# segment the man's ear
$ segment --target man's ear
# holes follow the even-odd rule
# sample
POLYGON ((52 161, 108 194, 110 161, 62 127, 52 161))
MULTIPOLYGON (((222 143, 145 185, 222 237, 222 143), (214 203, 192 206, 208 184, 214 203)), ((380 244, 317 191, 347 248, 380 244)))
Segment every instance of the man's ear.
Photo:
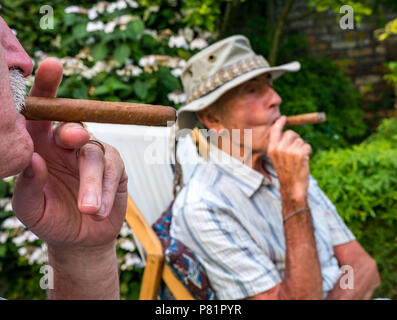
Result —
POLYGON ((201 110, 197 112, 196 111, 196 116, 200 122, 204 125, 209 129, 216 130, 214 131, 218 132, 224 128, 220 120, 220 119, 219 115, 212 112, 207 108, 208 109, 201 110))

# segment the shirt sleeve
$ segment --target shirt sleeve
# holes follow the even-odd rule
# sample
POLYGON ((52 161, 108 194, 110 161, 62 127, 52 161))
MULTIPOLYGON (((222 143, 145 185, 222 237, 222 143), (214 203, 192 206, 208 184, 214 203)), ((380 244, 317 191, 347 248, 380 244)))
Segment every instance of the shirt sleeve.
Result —
POLYGON ((355 240, 355 237, 348 227, 346 225, 338 213, 335 206, 320 188, 316 180, 312 176, 311 178, 315 184, 316 193, 321 201, 323 206, 324 206, 330 230, 332 245, 334 246, 350 242, 350 241, 355 240))
POLYGON ((217 206, 211 203, 203 201, 197 203, 187 204, 177 209, 178 213, 174 215, 172 224, 176 223, 175 236, 186 245, 195 253, 202 264, 215 291, 218 299, 243 299, 267 291, 282 281, 276 267, 267 255, 263 253, 236 218, 231 208, 217 206))

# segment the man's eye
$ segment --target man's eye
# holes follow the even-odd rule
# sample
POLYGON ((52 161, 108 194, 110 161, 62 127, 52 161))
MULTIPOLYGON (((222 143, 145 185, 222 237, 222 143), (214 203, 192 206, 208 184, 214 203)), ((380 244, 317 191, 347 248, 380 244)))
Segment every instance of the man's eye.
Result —
POLYGON ((255 93, 256 92, 256 88, 253 86, 249 86, 247 89, 248 92, 251 93, 255 93))

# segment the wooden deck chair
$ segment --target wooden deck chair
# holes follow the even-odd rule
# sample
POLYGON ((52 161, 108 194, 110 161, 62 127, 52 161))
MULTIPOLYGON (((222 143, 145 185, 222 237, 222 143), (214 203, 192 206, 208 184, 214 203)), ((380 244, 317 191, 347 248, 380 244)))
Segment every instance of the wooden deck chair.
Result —
MULTIPOLYGON (((172 200, 173 174, 168 159, 170 150, 169 141, 171 132, 170 128, 151 127, 127 125, 122 125, 87 123, 88 130, 93 133, 99 139, 115 147, 119 152, 125 164, 127 173, 129 177, 128 186, 129 193, 126 220, 133 232, 134 238, 145 266, 139 300, 153 300, 158 298, 160 284, 162 279, 177 300, 190 300, 195 299, 184 285, 173 273, 170 267, 164 263, 164 257, 161 243, 151 226, 160 216, 172 200)), ((196 131, 194 137, 199 138, 198 131, 196 131)), ((206 141, 202 141, 201 145, 205 145, 206 141)))

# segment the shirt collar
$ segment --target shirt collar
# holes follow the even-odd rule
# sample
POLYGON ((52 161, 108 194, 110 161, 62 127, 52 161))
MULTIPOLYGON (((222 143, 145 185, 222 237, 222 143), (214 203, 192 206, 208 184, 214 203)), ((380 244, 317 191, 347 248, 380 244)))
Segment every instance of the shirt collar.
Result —
MULTIPOLYGON (((258 172, 245 164, 241 161, 233 157, 219 149, 215 146, 211 144, 209 154, 209 159, 217 165, 220 169, 222 171, 236 180, 239 186, 248 197, 250 197, 260 188, 262 184, 270 186, 271 182, 258 172)), ((268 160, 266 159, 267 164, 270 157, 268 160)))

